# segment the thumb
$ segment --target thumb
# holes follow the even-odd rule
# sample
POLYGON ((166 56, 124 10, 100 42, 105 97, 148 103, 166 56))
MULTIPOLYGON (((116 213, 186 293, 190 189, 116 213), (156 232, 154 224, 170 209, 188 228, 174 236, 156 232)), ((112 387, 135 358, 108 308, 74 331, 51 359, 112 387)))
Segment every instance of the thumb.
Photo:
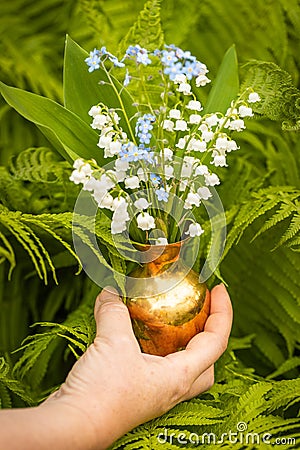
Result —
POLYGON ((128 341, 136 347, 138 345, 133 332, 131 321, 127 307, 122 301, 119 295, 115 289, 109 286, 108 285, 98 296, 95 305, 94 313, 97 329, 97 338, 103 338, 112 343, 116 343, 120 346, 124 345, 124 341, 128 341))

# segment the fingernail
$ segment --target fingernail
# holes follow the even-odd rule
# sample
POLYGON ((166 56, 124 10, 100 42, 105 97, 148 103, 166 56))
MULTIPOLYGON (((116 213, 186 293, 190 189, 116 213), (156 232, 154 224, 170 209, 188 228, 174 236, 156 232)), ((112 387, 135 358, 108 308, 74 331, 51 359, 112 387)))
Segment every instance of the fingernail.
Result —
POLYGON ((114 287, 110 286, 106 286, 102 291, 97 297, 97 300, 101 302, 111 299, 116 299, 116 298, 120 299, 120 296, 118 292, 114 287))
POLYGON ((221 283, 216 286, 218 287, 226 291, 227 291, 227 289, 224 283, 221 283))

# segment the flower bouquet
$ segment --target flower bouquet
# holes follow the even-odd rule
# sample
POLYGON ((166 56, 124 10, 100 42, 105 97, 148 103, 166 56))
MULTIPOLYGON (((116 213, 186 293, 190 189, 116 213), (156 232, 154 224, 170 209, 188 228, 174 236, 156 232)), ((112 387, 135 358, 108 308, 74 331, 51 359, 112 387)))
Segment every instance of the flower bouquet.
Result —
MULTIPOLYGON (((201 209, 205 208, 209 216, 220 212, 220 201, 214 186, 220 185, 219 170, 228 166, 227 156, 240 148, 230 133, 243 131, 245 127, 244 119, 254 116, 250 104, 260 100, 258 94, 247 90, 239 95, 235 48, 228 49, 215 82, 204 107, 202 89, 210 83, 207 66, 189 52, 172 45, 150 50, 137 44, 128 46, 124 54, 118 58, 105 48, 95 49, 88 55, 68 37, 66 47, 64 75, 65 108, 47 99, 2 85, 2 92, 7 101, 26 117, 35 122, 64 157, 73 163, 72 182, 81 186, 83 194, 75 207, 75 220, 86 214, 87 195, 94 206, 93 214, 104 223, 109 223, 108 241, 126 264, 122 279, 114 266, 114 276, 121 287, 133 321, 135 332, 144 351, 159 355, 165 355, 184 347, 193 335, 202 330, 209 312, 209 293, 204 282, 193 269, 199 250, 200 237, 204 232, 201 209)), ((84 269, 89 265, 86 255, 80 255, 84 269)), ((104 286, 108 283, 104 276, 97 284, 104 286)), ((106 267, 110 263, 103 255, 103 260, 106 267)))

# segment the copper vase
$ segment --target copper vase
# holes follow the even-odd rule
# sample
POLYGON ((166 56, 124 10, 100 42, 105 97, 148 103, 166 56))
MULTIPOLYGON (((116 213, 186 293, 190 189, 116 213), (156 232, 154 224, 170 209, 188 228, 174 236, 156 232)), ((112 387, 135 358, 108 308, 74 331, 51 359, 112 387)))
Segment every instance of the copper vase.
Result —
POLYGON ((203 330, 207 318, 210 310, 210 294, 205 284, 199 282, 199 276, 194 270, 187 268, 180 256, 182 241, 164 246, 156 245, 143 245, 137 246, 138 250, 147 252, 150 260, 130 273, 129 278, 126 301, 133 324, 135 334, 143 351, 149 354, 164 356, 184 348, 192 337, 203 330))

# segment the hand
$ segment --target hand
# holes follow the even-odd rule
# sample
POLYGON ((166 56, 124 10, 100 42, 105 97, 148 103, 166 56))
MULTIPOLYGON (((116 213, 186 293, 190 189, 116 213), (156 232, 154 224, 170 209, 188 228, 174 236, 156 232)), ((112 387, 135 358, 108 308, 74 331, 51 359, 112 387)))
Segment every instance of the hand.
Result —
POLYGON ((44 407, 51 404, 65 406, 81 417, 81 426, 83 431, 86 424, 89 429, 89 436, 93 436, 95 448, 105 448, 132 428, 164 413, 180 402, 191 398, 209 389, 214 383, 214 363, 226 349, 232 322, 232 309, 228 293, 223 285, 218 285, 211 291, 211 313, 206 323, 204 332, 198 334, 190 341, 185 350, 162 357, 143 354, 134 336, 128 311, 116 293, 103 290, 96 300, 95 309, 95 318, 97 326, 97 335, 94 342, 74 366, 58 392, 44 403, 44 407))
POLYGON ((162 414, 180 402, 193 397, 210 388, 214 380, 213 364, 226 349, 232 321, 232 310, 230 300, 225 287, 221 285, 214 288, 211 293, 211 313, 207 320, 204 332, 198 334, 190 341, 185 350, 162 357, 142 354, 134 336, 127 308, 121 301, 116 293, 104 291, 98 296, 95 306, 95 317, 97 325, 97 335, 94 342, 76 363, 61 388, 38 407, 0 411, 0 447, 12 450, 77 450, 96 450, 105 449, 126 432, 138 425, 162 414))

